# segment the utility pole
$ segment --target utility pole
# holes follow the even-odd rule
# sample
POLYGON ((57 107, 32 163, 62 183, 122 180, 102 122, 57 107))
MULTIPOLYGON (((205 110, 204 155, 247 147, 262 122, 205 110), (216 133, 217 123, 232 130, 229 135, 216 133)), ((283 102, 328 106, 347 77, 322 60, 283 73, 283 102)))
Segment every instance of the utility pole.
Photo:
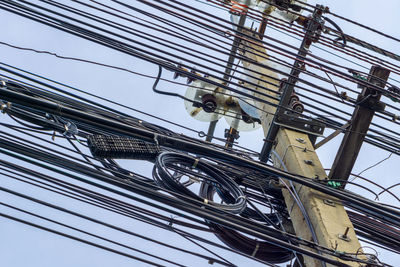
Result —
MULTIPOLYGON (((352 116, 350 127, 346 132, 331 169, 329 176, 331 179, 335 179, 347 181, 355 162, 376 110, 384 110, 384 105, 379 101, 382 94, 379 90, 372 89, 364 86, 362 91, 357 100, 357 105, 352 116)), ((373 66, 370 71, 367 81, 372 84, 376 85, 377 87, 384 88, 389 77, 390 71, 378 66, 373 66)))
MULTIPOLYGON (((270 149, 264 156, 273 150, 272 157, 275 166, 295 174, 316 179, 324 179, 328 177, 315 151, 309 136, 312 130, 316 135, 321 133, 323 127, 317 123, 312 122, 304 123, 301 118, 287 116, 288 99, 293 91, 296 78, 300 73, 297 68, 306 55, 305 46, 309 40, 313 26, 323 10, 321 6, 317 6, 310 23, 296 62, 288 81, 282 87, 281 100, 277 109, 277 102, 264 95, 254 93, 255 97, 260 97, 272 104, 257 102, 257 108, 262 111, 260 118, 266 138, 273 138, 266 141, 270 149), (303 122, 304 127, 300 127, 303 122)), ((355 233, 354 228, 345 210, 340 201, 327 195, 303 186, 282 180, 282 190, 285 201, 296 235, 304 239, 313 241, 327 248, 348 253, 362 254, 361 246, 355 233)), ((249 60, 243 64, 245 68, 256 71, 251 74, 257 76, 262 80, 258 82, 259 87, 253 88, 258 92, 277 97, 279 92, 279 80, 277 74, 269 69, 260 67, 268 57, 266 50, 260 41, 253 41, 259 38, 258 34, 253 34, 252 40, 242 39, 240 52, 249 60)), ((304 257, 305 266, 309 267, 324 266, 322 262, 309 257, 304 257)), ((336 259, 340 262, 353 266, 361 266, 357 263, 336 259)))

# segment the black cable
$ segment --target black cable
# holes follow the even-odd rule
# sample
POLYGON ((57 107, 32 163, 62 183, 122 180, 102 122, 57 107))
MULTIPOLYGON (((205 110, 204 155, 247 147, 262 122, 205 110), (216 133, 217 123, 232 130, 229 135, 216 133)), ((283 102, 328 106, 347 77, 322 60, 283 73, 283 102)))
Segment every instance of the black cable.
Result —
MULTIPOLYGON (((186 201, 185 205, 179 208, 185 210, 191 209, 191 213, 197 214, 201 213, 203 218, 217 222, 221 222, 220 215, 218 217, 214 217, 213 212, 209 209, 211 206, 206 205, 208 208, 207 212, 203 211, 203 209, 194 209, 194 210, 190 208, 190 204, 186 201)), ((237 219, 234 217, 230 217, 229 221, 225 221, 224 225, 229 224, 227 225, 234 223, 236 225, 235 228, 241 228, 241 231, 247 232, 251 229, 255 227, 254 223, 252 224, 243 223, 243 219, 241 219, 241 224, 239 225, 233 222, 237 219)), ((304 251, 303 249, 290 245, 285 245, 293 248, 298 251, 307 255, 312 255, 317 258, 326 260, 326 261, 337 265, 338 263, 334 261, 331 261, 317 254, 316 255, 308 251, 304 251)), ((163 198, 163 203, 169 203, 169 205, 175 206, 175 203, 179 200, 175 199, 172 203, 166 195, 158 195, 163 198)), ((25 159, 21 158, 22 159, 45 168, 48 168, 48 166, 36 163, 26 158, 25 159)), ((133 187, 138 188, 139 184, 134 184, 136 185, 131 184, 130 187, 133 188, 133 187)), ((146 203, 143 199, 138 198, 134 198, 138 201, 146 203)), ((263 238, 267 240, 271 240, 271 237, 264 236, 263 238)), ((133 198, 133 196, 123 194, 129 198, 133 198)), ((64 173, 64 175, 71 176, 71 173, 64 173)), ((188 217, 181 213, 177 213, 181 216, 188 217)), ((80 171, 84 171, 84 168, 80 167, 80 171)), ((165 208, 158 206, 158 208, 166 210, 165 208)), ((171 212, 177 214, 176 211, 169 210, 171 212)), ((277 240, 273 242, 281 243, 282 242, 277 240)), ((54 171, 59 172, 59 170, 52 169, 54 171)), ((152 195, 155 196, 156 192, 153 192, 152 195)), ((16 157, 16 155, 9 154, 12 156, 16 157)), ((92 170, 92 176, 95 174, 92 170)), ((110 188, 104 188, 110 191, 110 188)), ((260 230, 263 232, 267 229, 260 230)), ((259 235, 254 232, 255 236, 259 235)), ((118 190, 117 193, 122 194, 118 190)), ((155 203, 147 203, 153 205, 155 203)), ((1 152, 8 154, 4 151, 1 152)), ((97 184, 96 186, 101 186, 97 184)), ((145 190, 149 193, 151 192, 145 190)))
MULTIPOLYGON (((171 145, 174 147, 178 144, 180 149, 190 151, 194 149, 195 153, 199 154, 212 152, 213 156, 216 158, 235 159, 237 164, 239 163, 243 166, 248 166, 252 169, 257 169, 264 170, 270 173, 274 173, 293 180, 293 181, 313 187, 317 187, 322 191, 340 198, 344 197, 333 191, 318 186, 314 182, 310 184, 307 180, 299 179, 294 175, 286 173, 265 165, 249 161, 243 158, 237 157, 225 152, 198 145, 195 143, 190 143, 167 136, 163 136, 160 140, 161 135, 155 135, 152 133, 144 130, 108 120, 102 119, 98 117, 60 106, 38 100, 37 99, 6 90, 0 88, 0 94, 3 98, 8 98, 12 96, 18 96, 17 98, 13 98, 13 101, 21 101, 26 104, 33 105, 40 104, 36 107, 51 113, 56 111, 57 113, 61 111, 64 116, 72 119, 76 114, 81 121, 86 121, 93 125, 97 125, 103 128, 111 128, 124 135, 142 139, 142 140, 147 141, 154 142, 155 138, 162 145, 166 146, 171 145), (24 102, 24 99, 29 99, 29 102, 24 102)), ((397 215, 384 212, 382 207, 376 209, 371 206, 376 204, 368 203, 369 204, 363 203, 365 199, 361 200, 356 200, 356 201, 360 207, 367 205, 370 212, 374 210, 378 211, 378 214, 383 212, 387 214, 385 216, 388 220, 390 217, 394 219, 397 215)))
POLYGON ((240 214, 244 210, 246 203, 244 194, 236 183, 227 176, 215 168, 205 162, 187 155, 169 152, 164 152, 157 157, 153 170, 153 176, 159 186, 166 188, 173 191, 179 192, 190 197, 211 205, 225 211, 236 214, 240 214), (178 181, 172 176, 168 170, 169 167, 175 165, 188 167, 203 173, 209 177, 210 181, 202 181, 206 183, 211 183, 219 186, 219 194, 225 203, 221 204, 215 202, 209 201, 209 199, 200 197, 178 181))
MULTIPOLYGON (((86 6, 90 6, 92 8, 96 8, 94 9, 99 10, 98 8, 85 4, 82 3, 78 1, 74 1, 77 2, 86 6)), ((241 58, 243 57, 235 56, 240 59, 238 60, 243 60, 247 61, 247 59, 245 58, 241 58)), ((221 47, 224 49, 228 51, 229 50, 225 47, 221 47)), ((279 74, 283 74, 282 73, 278 71, 280 70, 274 70, 279 72, 279 74)), ((132 21, 133 23, 137 23, 138 22, 132 21)), ((291 76, 289 74, 285 74, 287 77, 288 75, 291 76)), ((270 55, 269 60, 271 60, 271 56, 270 55)), ((253 53, 251 50, 248 52, 253 53)), ((224 52, 222 53, 227 54, 227 52, 224 52)), ((102 10, 101 11, 105 12, 107 11, 102 10)), ((247 48, 247 45, 245 45, 245 48, 247 48)), ((106 13, 110 14, 109 13, 109 12, 106 13)), ((198 35, 197 38, 199 38, 198 35)), ((204 45, 203 45, 204 47, 206 46, 204 45)), ((221 52, 221 51, 222 50, 218 51, 221 52)), ((267 57, 264 58, 267 59, 267 57)), ((244 68, 245 70, 247 69, 245 68, 244 68)), ((95 0, 94 2, 96 2, 95 0)), ((136 8, 135 10, 137 10, 136 8)), ((130 19, 129 21, 131 21, 130 19)), ((215 48, 214 49, 215 51, 215 48)), ((219 58, 218 59, 219 61, 219 58)), ((248 73, 247 74, 248 76, 248 73)))
MULTIPOLYGON (((391 131, 393 132, 392 133, 396 134, 396 132, 391 131)), ((378 124, 374 124, 372 125, 376 125, 378 124)), ((391 137, 385 136, 389 138, 391 137)), ((386 130, 388 130, 387 127, 386 130)), ((314 99, 314 101, 315 101, 315 100, 314 99)), ((379 125, 378 126, 379 128, 379 125)), ((398 134, 399 133, 397 133, 397 134, 398 134)))
MULTIPOLYGON (((85 219, 87 219, 95 223, 98 223, 113 229, 154 243, 160 245, 191 255, 195 256, 211 261, 224 265, 227 265, 222 262, 213 258, 187 250, 159 241, 153 239, 137 233, 126 230, 124 228, 120 228, 113 225, 104 223, 96 220, 89 217, 82 216, 78 213, 72 213, 67 210, 63 210, 63 211, 85 219)), ((132 210, 128 211, 120 208, 116 209, 118 206, 114 208, 106 208, 111 205, 103 206, 106 204, 100 205, 77 198, 73 197, 70 195, 66 194, 34 184, 30 182, 22 180, 16 177, 10 175, 6 175, 11 178, 16 179, 41 188, 78 200, 88 204, 96 206, 124 216, 148 223, 155 226, 161 226, 153 220, 146 219, 146 217, 142 218, 139 216, 137 217, 133 216, 132 210)), ((178 220, 175 220, 174 223, 176 224, 185 226, 187 224, 178 220)), ((179 232, 171 228, 174 232, 178 233, 183 236, 187 236, 187 233, 183 232, 179 232)), ((143 208, 141 212, 147 212, 143 208)), ((52 207, 58 209, 56 205, 52 207)), ((170 221, 169 217, 166 221, 170 221)), ((196 230, 196 227, 192 228, 196 230)), ((212 245, 214 243, 208 243, 212 245)), ((166 229, 169 230, 168 226, 166 229)), ((162 227, 163 229, 166 227, 162 227)))
MULTIPOLYGON (((185 129, 190 131, 194 131, 199 134, 199 131, 194 130, 190 128, 159 117, 122 104, 116 102, 106 98, 93 94, 87 92, 74 87, 63 84, 57 82, 35 74, 29 73, 36 76, 50 81, 68 88, 98 99, 102 100, 127 109, 157 119, 168 123, 185 129)), ((105 106, 93 101, 80 97, 76 95, 50 85, 33 79, 29 79, 29 77, 22 75, 23 78, 26 78, 34 82, 36 82, 51 89, 55 90, 75 98, 82 100, 91 104, 95 104, 100 107, 105 108, 111 111, 124 116, 128 117, 130 116, 117 110, 112 109, 108 106, 105 106)), ((0 63, 1 64, 16 69, 20 71, 26 72, 26 71, 4 63, 0 63)), ((0 69, 9 72, 11 71, 0 66, 0 69)), ((11 72, 14 74, 20 76, 21 74, 15 72, 11 72)), ((155 78, 154 76, 150 76, 151 78, 155 78)))
MULTIPOLYGON (((195 103, 192 99, 189 99, 184 96, 181 95, 176 93, 169 92, 158 90, 157 87, 158 84, 162 74, 162 66, 159 66, 159 68, 157 76, 155 81, 152 87, 153 91, 156 93, 165 95, 177 97, 183 99, 183 100, 195 103)), ((199 104, 201 104, 200 102, 199 104)))
MULTIPOLYGON (((282 248, 266 242, 262 242, 252 239, 233 230, 224 227, 207 220, 210 227, 221 241, 222 241, 229 246, 257 258, 270 263, 281 263, 289 261, 293 256, 292 252, 282 248)), ((200 196, 203 198, 213 200, 213 197, 216 191, 218 192, 215 187, 211 184, 207 183, 202 183, 200 191, 200 196)))
MULTIPOLYGON (((397 132, 392 132, 395 133, 397 132)), ((376 125, 375 123, 374 125, 376 125)), ((387 128, 386 130, 388 130, 387 128)), ((386 137, 388 137, 387 135, 386 137)), ((314 99, 314 101, 315 101, 315 100, 314 99)), ((390 138, 390 137, 389 136, 389 138, 390 138)))
MULTIPOLYGON (((277 31, 282 33, 283 32, 275 28, 281 29, 285 31, 283 34, 293 37, 286 32, 294 32, 290 30, 294 27, 298 28, 295 34, 301 37, 304 37, 304 35, 301 28, 293 23, 288 25, 287 21, 268 15, 268 23, 267 27, 272 28, 277 31), (277 27, 273 22, 276 24, 283 25, 283 27, 277 27)), ((386 66, 391 65, 391 70, 393 70, 393 67, 397 68, 397 66, 392 63, 388 61, 370 54, 368 54, 364 51, 362 51, 350 46, 346 46, 344 49, 340 46, 341 50, 349 50, 349 48, 360 53, 359 56, 354 56, 359 59, 366 61, 364 57, 372 58, 375 62, 370 64, 374 65, 377 64, 382 64, 386 66)), ((254 20, 261 23, 262 17, 266 14, 261 14, 261 12, 250 8, 250 10, 254 11, 259 15, 255 17, 253 16, 249 16, 254 20)), ((327 39, 329 43, 331 40, 334 44, 335 41, 326 37, 321 34, 320 39, 327 39)), ((336 46, 328 45, 327 46, 327 42, 323 42, 323 45, 330 47, 336 50, 340 50, 335 47, 336 46)), ((343 35, 343 32, 337 28, 335 32, 336 34, 343 35)), ((331 29, 321 24, 324 28, 325 31, 330 31, 331 29)), ((321 48, 314 45, 313 46, 326 52, 328 52, 321 48)), ((226 10, 226 11, 230 8, 228 6, 226 10)), ((218 3, 222 0, 217 0, 218 3)), ((398 74, 400 72, 394 71, 398 74)), ((291 10, 285 10, 289 12, 291 10)), ((345 52, 346 54, 350 54, 345 52)), ((213 3, 215 2, 210 1, 213 3)))
MULTIPOLYGON (((210 17, 214 19, 214 21, 203 16, 202 19, 221 27, 226 27, 219 23, 215 21, 215 20, 230 24, 230 22, 226 20, 215 15, 209 14, 204 11, 185 4, 181 2, 177 3, 179 2, 173 0, 169 1, 178 4, 186 8, 186 10, 173 4, 162 1, 157 1, 162 4, 179 10, 184 11, 194 17, 199 17, 199 14, 203 14, 210 17), (188 11, 189 9, 196 11, 196 13, 188 11)), ((145 4, 154 7, 152 8, 163 9, 158 5, 152 4, 145 0, 138 0, 145 4)), ((263 36, 266 38, 270 39, 283 45, 290 46, 286 43, 284 43, 269 36, 263 36)), ((340 72, 341 75, 351 81, 355 79, 346 73, 340 72)), ((248 35, 245 37, 253 41, 258 41, 260 40, 248 35)), ((124 6, 130 7, 128 4, 124 4, 117 0, 111 0, 124 6)), ((382 89, 371 84, 367 85, 370 86, 379 91, 382 91, 382 89)), ((278 47, 271 45, 262 40, 262 43, 279 49, 278 47)), ((286 52, 289 54, 296 56, 293 52, 286 52)), ((296 52, 299 48, 292 47, 296 52)), ((307 59, 309 62, 315 62, 311 59, 307 59)), ((333 69, 329 67, 325 66, 327 69, 333 69)), ((284 50, 281 47, 280 50, 284 50)))
POLYGON ((6 203, 0 202, 0 205, 2 205, 9 208, 32 216, 64 227, 89 236, 93 237, 127 249, 140 253, 144 255, 152 257, 156 259, 161 260, 174 265, 184 267, 184 265, 182 265, 176 262, 158 256, 130 246, 124 244, 92 233, 60 222, 43 216, 37 214, 11 205, 6 203))
POLYGON ((133 259, 150 265, 163 267, 163 265, 158 264, 129 254, 125 253, 121 251, 104 246, 93 242, 76 237, 65 233, 48 228, 25 220, 21 219, 2 213, 0 213, 0 216, 8 219, 40 229, 48 232, 68 238, 85 244, 105 250, 113 253, 133 259))
MULTIPOLYGON (((105 171, 109 171, 109 169, 100 166, 89 161, 89 159, 95 160, 95 158, 85 154, 81 153, 78 151, 73 151, 85 158, 87 162, 83 161, 78 158, 74 157, 69 154, 53 149, 48 146, 41 145, 32 141, 23 138, 0 130, 1 137, 5 139, 5 140, 9 140, 31 148, 33 151, 36 149, 35 146, 49 151, 65 157, 71 160, 91 166, 98 170, 103 172, 105 171), (15 141, 19 139, 21 141, 15 141)), ((118 174, 123 177, 121 178, 130 180, 134 177, 146 182, 146 180, 149 184, 151 180, 150 180, 144 176, 134 172, 129 172, 130 174, 119 172, 118 174)), ((57 146, 63 149, 66 148, 62 146, 57 146)), ((69 141, 71 139, 66 139, 69 141)), ((51 144, 54 145, 56 144, 51 144)))
MULTIPOLYGON (((103 206, 97 206, 105 209, 127 217, 135 219, 166 230, 172 231, 182 236, 188 237, 216 247, 224 249, 231 252, 235 252, 235 251, 208 240, 181 230, 174 228, 169 224, 169 225, 157 223, 155 221, 144 218, 141 218, 144 216, 132 217, 132 211, 128 213, 120 211, 119 205, 113 209, 107 208, 103 206)), ((226 265, 225 263, 218 260, 201 254, 180 248, 152 239, 134 232, 130 232, 129 234, 155 243, 161 245, 177 250, 181 251, 185 253, 200 257, 210 261, 224 265, 226 265)), ((186 226, 187 224, 176 219, 172 222, 175 224, 186 226)), ((199 230, 205 230, 192 225, 188 227, 199 230)), ((141 209, 141 213, 150 212, 144 209, 141 209)), ((22 181, 21 179, 7 175, 12 178, 22 181)), ((89 204, 94 205, 94 203, 83 201, 89 204)), ((171 222, 170 218, 166 218, 168 222, 171 222)), ((38 186, 29 182, 28 183, 33 185, 38 186)), ((130 205, 131 209, 134 207, 130 205)), ((241 254, 245 257, 247 255, 241 254)), ((55 192, 59 194, 61 192, 55 192)), ((49 189, 45 189, 48 190, 52 191, 49 189)))
MULTIPOLYGON (((80 23, 82 24, 115 36, 134 43, 141 45, 144 47, 150 47, 154 50, 176 58, 181 60, 185 60, 192 64, 196 63, 185 58, 181 57, 175 54, 157 48, 130 38, 121 35, 104 29, 67 16, 45 8, 41 7, 41 8, 47 11, 80 23)), ((172 70, 176 68, 170 63, 170 59, 145 50, 141 48, 136 47, 126 44, 122 45, 127 48, 129 47, 142 52, 139 53, 146 53, 152 56, 145 56, 148 60, 153 56, 154 57, 161 58, 162 60, 158 59, 155 61, 159 62, 158 65, 161 65, 168 69, 172 70)), ((54 18, 39 12, 36 13, 60 23, 66 24, 67 22, 54 18)), ((228 89, 251 98, 255 97, 254 96, 237 90, 232 88, 228 89)), ((68 27, 75 29, 75 28, 79 28, 79 31, 89 33, 90 31, 77 26, 72 25, 68 27)), ((107 37, 103 36, 101 38, 113 44, 117 41, 115 40, 111 40, 107 37)), ((88 36, 100 37, 100 34, 92 32, 88 36)), ((190 75, 197 79, 205 79, 193 74, 187 73, 186 75, 190 75)), ((275 99, 272 96, 261 92, 258 93, 265 96, 265 97, 275 99)), ((210 67, 203 64, 198 65, 209 69, 210 67)), ((34 4, 25 2, 25 3, 33 6, 40 7, 34 4)), ((218 84, 218 86, 224 87, 228 88, 224 85, 218 84)), ((223 74, 222 72, 215 69, 216 72, 223 74)), ((261 102, 267 102, 263 99, 259 99, 261 102)), ((134 55, 140 55, 135 52, 134 55)), ((57 27, 54 24, 53 27, 57 27)), ((178 68, 176 71, 180 71, 178 68)), ((212 81, 208 82, 216 83, 212 81)), ((242 86, 239 83, 238 86, 242 86)), ((258 84, 253 84, 256 86, 258 84)), ((253 90, 248 88, 247 88, 249 90, 253 90)))

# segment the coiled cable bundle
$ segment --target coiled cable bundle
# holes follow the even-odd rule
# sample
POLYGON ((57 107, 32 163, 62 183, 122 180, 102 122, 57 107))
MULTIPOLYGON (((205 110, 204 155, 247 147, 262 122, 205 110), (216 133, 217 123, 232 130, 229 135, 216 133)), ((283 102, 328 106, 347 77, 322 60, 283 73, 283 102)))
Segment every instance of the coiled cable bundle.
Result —
POLYGON ((234 214, 239 214, 245 209, 246 205, 245 195, 236 183, 221 171, 206 162, 185 154, 170 152, 162 152, 157 158, 153 170, 153 177, 159 186, 185 195, 211 205, 224 211, 234 214), (191 179, 202 184, 207 184, 211 186, 215 189, 222 201, 222 203, 218 203, 206 198, 200 196, 186 187, 192 182, 181 182, 181 175, 175 175, 178 173, 189 175, 191 179))
MULTIPOLYGON (((237 231, 232 230, 221 226, 210 221, 207 221, 210 228, 218 238, 228 246, 263 261, 274 264, 283 263, 291 260, 294 256, 292 252, 288 250, 270 243, 251 238, 242 234, 237 231)), ((214 195, 216 191, 210 184, 203 183, 200 190, 200 197, 205 198, 212 200, 214 195)))
MULTIPOLYGON (((222 210, 235 214, 245 213, 245 217, 257 217, 254 211, 246 207, 246 199, 244 194, 235 181, 218 169, 205 161, 201 161, 189 155, 172 152, 163 152, 157 158, 153 170, 153 177, 159 186, 171 190, 212 205, 222 210), (201 183, 198 194, 188 188, 194 181, 201 183), (222 203, 213 202, 216 195, 222 200, 222 203), (190 176, 189 181, 182 181, 182 175, 190 176)), ((220 240, 230 247, 245 253, 263 261, 271 263, 281 263, 290 260, 293 256, 292 252, 275 245, 248 237, 236 231, 226 228, 207 220, 210 228, 220 240)))

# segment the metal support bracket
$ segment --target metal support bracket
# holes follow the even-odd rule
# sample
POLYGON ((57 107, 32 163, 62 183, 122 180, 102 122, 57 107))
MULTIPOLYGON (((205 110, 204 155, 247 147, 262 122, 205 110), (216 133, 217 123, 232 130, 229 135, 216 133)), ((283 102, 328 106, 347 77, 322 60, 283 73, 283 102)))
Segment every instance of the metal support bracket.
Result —
POLYGON ((377 96, 379 95, 380 97, 380 94, 378 94, 375 96, 368 96, 358 95, 357 101, 358 105, 374 111, 384 111, 386 106, 387 105, 383 102, 378 100, 380 99, 377 96))
POLYGON ((315 120, 309 120, 292 115, 288 114, 279 114, 275 119, 275 124, 284 127, 302 132, 312 135, 321 136, 323 133, 325 128, 325 124, 315 120))
MULTIPOLYGON (((241 32, 243 29, 246 20, 247 12, 247 11, 241 14, 237 29, 237 35, 234 39, 229 56, 227 65, 225 69, 225 73, 223 77, 224 80, 228 80, 232 69, 241 38, 241 32)), ((212 121, 209 126, 206 138, 206 141, 212 142, 213 137, 217 122, 217 119, 216 121, 212 121)), ((248 6, 250 5, 250 1, 249 0, 244 3, 248 6)))
MULTIPOLYGON (((294 90, 295 85, 301 72, 302 72, 304 61, 308 53, 308 49, 311 43, 317 41, 321 32, 322 25, 324 21, 322 19, 322 13, 326 10, 322 5, 317 5, 313 13, 312 18, 308 22, 305 36, 301 44, 295 61, 288 80, 283 85, 281 97, 273 122, 270 127, 260 154, 260 161, 266 162, 268 159, 280 126, 284 124, 285 127, 298 130, 312 134, 315 133, 309 129, 310 122, 306 123, 299 118, 285 120, 289 123, 282 122, 283 116, 288 116, 287 111, 290 98, 294 90)), ((319 127, 322 132, 324 127, 319 127)), ((321 125, 314 125, 317 127, 321 125)))
MULTIPOLYGON (((355 163, 372 120, 376 109, 380 109, 384 107, 379 100, 383 92, 381 92, 369 87, 363 87, 362 93, 359 96, 357 104, 358 104, 353 113, 350 126, 344 136, 336 156, 330 172, 329 177, 336 180, 347 180, 355 163)), ((384 88, 390 74, 390 71, 380 66, 372 66, 368 78, 368 82, 382 88, 384 88)))

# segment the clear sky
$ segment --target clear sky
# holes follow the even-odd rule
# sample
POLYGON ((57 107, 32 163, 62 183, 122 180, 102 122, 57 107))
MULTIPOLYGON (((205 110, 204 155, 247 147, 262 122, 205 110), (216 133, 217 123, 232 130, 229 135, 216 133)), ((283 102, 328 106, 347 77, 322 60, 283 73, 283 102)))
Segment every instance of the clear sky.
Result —
MULTIPOLYGON (((187 126, 197 130, 207 131, 208 124, 194 120, 186 113, 182 101, 176 98, 157 95, 152 92, 151 87, 154 80, 137 76, 130 73, 74 61, 59 59, 53 56, 18 50, 0 44, 1 62, 43 75, 54 80, 62 82, 86 91, 187 126)), ((8 267, 37 266, 43 267, 58 266, 74 266, 78 267, 91 266, 101 267, 110 266, 147 266, 126 258, 24 225, 0 218, 0 266, 8 267)), ((4 11, 0 10, 2 21, 0 41, 22 47, 27 47, 54 52, 60 55, 87 59, 124 68, 154 76, 157 74, 157 66, 142 61, 138 59, 100 46, 4 11)), ((369 0, 352 0, 322 1, 309 0, 310 4, 321 4, 329 6, 331 11, 399 38, 398 13, 400 9, 400 1, 394 0, 377 1, 369 0)), ((2 186, 63 206, 155 238, 191 249, 193 245, 181 237, 138 222, 60 197, 50 193, 0 176, 2 186)), ((88 223, 84 223, 80 220, 39 206, 4 193, 0 193, 1 200, 83 228, 156 254, 171 257, 188 266, 206 266, 207 262, 188 258, 184 255, 114 231, 88 223)), ((377 167, 367 171, 363 174, 384 186, 389 186, 399 181, 399 156, 393 156, 377 167)), ((400 45, 331 16, 342 27, 345 32, 394 52, 400 55, 400 45)), ((364 144, 353 173, 359 172, 388 156, 388 153, 364 144)), ((330 168, 341 139, 338 137, 318 151, 321 161, 326 168, 330 168)), ((262 129, 255 132, 240 133, 240 145, 259 151, 262 145, 262 129)), ((122 161, 123 166, 150 176, 150 165, 131 161, 122 161)), ((220 10, 212 9, 197 1, 187 0, 186 2, 213 12, 227 19, 229 14, 220 10)), ((189 135, 194 134, 186 130, 144 116, 141 118, 189 135)), ((43 222, 0 206, 0 212, 16 215, 34 222, 43 222)), ((175 87, 171 84, 161 83, 159 88, 185 93, 185 87, 175 87)), ((216 136, 223 137, 224 129, 229 127, 223 119, 217 125, 216 136)), ((400 256, 389 256, 382 254, 382 260, 394 265, 400 261, 400 256)), ((299 43, 267 28, 267 33, 290 42, 299 43)), ((237 256, 231 260, 240 266, 248 266, 249 261, 237 256)), ((330 55, 319 52, 314 48, 312 52, 324 56, 341 64, 348 64, 330 55)), ((398 205, 393 198, 383 198, 387 203, 398 205)), ((11 121, 4 115, 0 114, 0 121, 11 121)), ((137 117, 142 115, 126 110, 122 110, 137 117)), ((165 77, 170 78, 174 74, 165 71, 165 77)), ((73 5, 72 1, 56 1, 73 5)), ((123 1, 131 4, 137 1, 123 1)), ((363 64, 369 70, 369 64, 363 64)), ((254 262, 250 266, 259 266, 254 262)), ((400 193, 399 189, 393 191, 400 193)))

